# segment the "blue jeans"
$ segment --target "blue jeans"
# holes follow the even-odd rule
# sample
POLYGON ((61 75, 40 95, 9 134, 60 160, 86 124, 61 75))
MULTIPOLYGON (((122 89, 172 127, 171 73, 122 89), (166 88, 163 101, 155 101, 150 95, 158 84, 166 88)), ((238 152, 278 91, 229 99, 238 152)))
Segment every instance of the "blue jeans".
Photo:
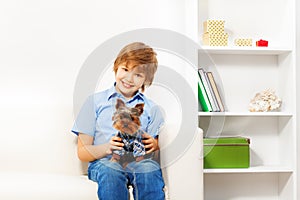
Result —
POLYGON ((98 183, 98 198, 101 200, 128 200, 129 196, 128 189, 128 185, 132 185, 134 198, 136 200, 165 200, 164 190, 163 192, 164 184, 162 173, 160 167, 158 163, 151 159, 145 159, 141 161, 137 162, 133 162, 129 163, 125 169, 117 162, 111 162, 109 158, 104 158, 90 163, 88 170, 89 179, 98 183))

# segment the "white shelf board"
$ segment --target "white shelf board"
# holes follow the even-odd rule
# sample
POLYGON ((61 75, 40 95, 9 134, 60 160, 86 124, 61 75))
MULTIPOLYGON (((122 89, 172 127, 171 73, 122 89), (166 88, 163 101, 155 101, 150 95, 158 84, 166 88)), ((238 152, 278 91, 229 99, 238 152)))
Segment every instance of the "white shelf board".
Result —
POLYGON ((221 169, 205 169, 203 170, 205 174, 217 173, 221 174, 228 173, 291 173, 294 171, 291 169, 286 167, 278 166, 253 166, 255 167, 245 168, 239 168, 221 169))
POLYGON ((270 116, 277 117, 289 117, 293 116, 293 114, 288 112, 198 112, 198 116, 221 116, 219 117, 226 116, 243 116, 248 117, 246 116, 252 117, 250 116, 257 117, 261 117, 259 116, 265 117, 270 116))
POLYGON ((291 52, 293 50, 286 48, 281 48, 261 47, 233 47, 235 46, 230 47, 226 46, 226 47, 204 46, 202 46, 202 49, 206 51, 209 54, 228 54, 247 55, 278 55, 291 52))

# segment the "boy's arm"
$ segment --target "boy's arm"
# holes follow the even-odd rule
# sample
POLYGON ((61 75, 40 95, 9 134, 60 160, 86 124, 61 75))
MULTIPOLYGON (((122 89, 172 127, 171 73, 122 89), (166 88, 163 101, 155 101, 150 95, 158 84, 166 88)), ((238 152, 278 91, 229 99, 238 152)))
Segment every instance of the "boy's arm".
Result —
POLYGON ((122 149, 123 145, 123 143, 121 143, 121 138, 114 136, 109 143, 107 143, 99 145, 93 145, 94 138, 93 137, 86 134, 80 133, 79 132, 78 139, 77 153, 80 160, 83 161, 87 162, 102 158, 112 153, 112 150, 118 149, 122 149))

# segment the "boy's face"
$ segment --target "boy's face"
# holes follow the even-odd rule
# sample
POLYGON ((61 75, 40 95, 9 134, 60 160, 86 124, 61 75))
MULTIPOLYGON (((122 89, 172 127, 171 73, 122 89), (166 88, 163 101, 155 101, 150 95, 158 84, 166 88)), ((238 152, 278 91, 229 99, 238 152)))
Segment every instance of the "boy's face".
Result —
POLYGON ((133 97, 136 92, 141 88, 145 81, 145 73, 143 72, 139 66, 132 68, 132 65, 128 64, 127 66, 122 64, 120 64, 115 75, 116 83, 116 90, 122 94, 125 98, 129 98, 133 97))

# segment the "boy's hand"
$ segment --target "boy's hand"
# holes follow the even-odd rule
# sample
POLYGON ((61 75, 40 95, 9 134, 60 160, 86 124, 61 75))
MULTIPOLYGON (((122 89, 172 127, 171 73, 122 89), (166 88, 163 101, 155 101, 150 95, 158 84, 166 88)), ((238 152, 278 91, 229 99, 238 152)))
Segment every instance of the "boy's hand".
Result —
POLYGON ((113 136, 110 141, 109 143, 109 147, 107 151, 105 152, 108 154, 113 154, 111 153, 115 150, 122 150, 122 149, 124 145, 121 138, 117 136, 113 136))
POLYGON ((158 143, 158 139, 153 138, 152 136, 146 133, 145 133, 142 135, 143 139, 142 141, 145 146, 146 152, 146 154, 148 154, 155 151, 159 149, 158 143))

